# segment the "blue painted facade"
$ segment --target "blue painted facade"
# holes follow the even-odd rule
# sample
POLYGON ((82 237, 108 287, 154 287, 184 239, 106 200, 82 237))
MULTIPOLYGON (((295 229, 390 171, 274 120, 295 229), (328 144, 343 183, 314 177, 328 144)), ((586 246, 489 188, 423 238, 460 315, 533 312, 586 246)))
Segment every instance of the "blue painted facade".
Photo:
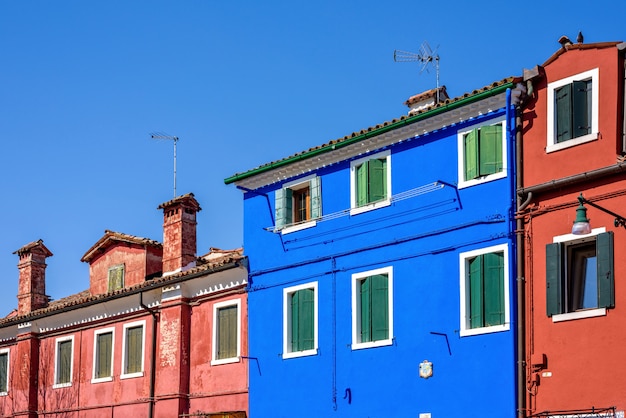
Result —
POLYGON ((515 255, 514 213, 515 209, 515 117, 509 94, 517 85, 506 79, 469 97, 451 100, 449 105, 432 106, 419 113, 376 127, 353 138, 344 138, 319 148, 303 153, 303 159, 286 159, 225 180, 244 190, 244 248, 250 262, 248 293, 250 417, 420 417, 510 417, 516 416, 515 255), (469 291, 469 262, 484 253, 497 253, 501 260, 501 320, 494 326, 472 325, 469 291), (459 159, 463 153, 465 132, 496 124, 502 124, 503 159, 501 172, 467 183, 460 179, 459 159), (372 155, 384 158, 390 181, 386 191, 389 200, 370 210, 351 210, 351 166, 372 155), (315 213, 315 221, 277 230, 277 192, 314 176, 318 178, 312 197, 321 199, 321 213, 315 213), (386 282, 388 302, 386 323, 388 330, 374 341, 362 342, 359 332, 364 322, 361 289, 365 278, 381 273, 386 282), (303 351, 295 352, 285 340, 294 329, 288 323, 293 314, 289 299, 299 289, 311 289, 315 297, 315 334, 303 351), (420 364, 428 376, 428 362, 432 363, 432 377, 420 377, 420 364))

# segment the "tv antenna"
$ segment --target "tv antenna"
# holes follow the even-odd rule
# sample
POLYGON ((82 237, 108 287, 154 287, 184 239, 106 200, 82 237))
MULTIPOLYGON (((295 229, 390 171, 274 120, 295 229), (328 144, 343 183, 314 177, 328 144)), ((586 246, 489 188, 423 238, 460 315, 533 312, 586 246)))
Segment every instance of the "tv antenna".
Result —
POLYGON ((178 137, 169 135, 165 133, 160 132, 156 132, 151 134, 151 138, 155 140, 172 140, 174 145, 173 150, 173 158, 174 190, 174 199, 177 196, 176 191, 176 171, 177 149, 177 143, 179 139, 178 137))
POLYGON ((436 95, 437 103, 440 103, 439 80, 439 63, 440 59, 437 53, 438 46, 433 51, 427 41, 424 41, 420 47, 418 53, 409 52, 400 50, 394 50, 394 62, 421 62, 422 64, 420 75, 425 69, 428 73, 428 67, 434 65, 436 73, 436 95))

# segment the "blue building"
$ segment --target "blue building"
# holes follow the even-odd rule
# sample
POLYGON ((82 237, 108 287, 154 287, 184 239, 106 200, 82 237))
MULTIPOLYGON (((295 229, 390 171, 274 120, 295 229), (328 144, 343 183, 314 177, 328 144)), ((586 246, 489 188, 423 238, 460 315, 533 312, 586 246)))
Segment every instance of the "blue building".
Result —
POLYGON ((248 293, 249 336, 250 416, 255 417, 511 417, 516 416, 515 233, 515 101, 523 93, 516 79, 510 78, 452 100, 441 87, 441 103, 435 103, 436 89, 408 99, 410 114, 225 179, 244 192, 244 248, 250 262, 248 293))

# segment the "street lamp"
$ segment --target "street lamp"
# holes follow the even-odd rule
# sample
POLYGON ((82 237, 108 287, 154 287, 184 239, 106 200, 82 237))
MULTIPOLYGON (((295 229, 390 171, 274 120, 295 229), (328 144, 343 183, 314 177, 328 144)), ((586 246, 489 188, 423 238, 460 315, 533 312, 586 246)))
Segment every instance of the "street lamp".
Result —
POLYGON ((585 203, 606 213, 614 217, 615 217, 614 222, 615 227, 621 226, 626 229, 626 218, 602 207, 584 198, 582 192, 578 198, 579 204, 576 210, 576 217, 572 229, 572 234, 577 235, 583 235, 591 233, 590 221, 586 215, 587 209, 584 205, 585 203))

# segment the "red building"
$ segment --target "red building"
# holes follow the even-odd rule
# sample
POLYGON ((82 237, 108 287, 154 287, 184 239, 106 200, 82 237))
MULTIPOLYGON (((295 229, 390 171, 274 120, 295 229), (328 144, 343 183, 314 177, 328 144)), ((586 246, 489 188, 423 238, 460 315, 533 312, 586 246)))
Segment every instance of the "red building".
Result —
POLYGON ((52 302, 45 293, 46 259, 52 255, 40 239, 17 250, 19 275, 18 309, 0 322, 0 412, 2 416, 21 417, 177 417, 181 416, 224 417, 246 417, 248 413, 247 352, 247 301, 246 294, 247 264, 241 249, 229 251, 213 249, 204 256, 196 257, 196 214, 201 208, 191 193, 159 205, 164 214, 163 243, 130 235, 108 231, 83 256, 82 261, 89 263, 89 290, 52 302))
POLYGON ((626 341, 626 233, 619 214, 626 215, 626 153, 624 121, 625 78, 624 43, 614 42, 583 44, 581 35, 575 43, 563 36, 559 41, 562 47, 542 65, 526 73, 531 98, 523 111, 523 149, 521 166, 523 185, 518 191, 521 203, 519 213, 523 228, 523 259, 520 280, 524 280, 522 298, 525 314, 525 366, 523 407, 527 416, 623 416, 626 405, 626 363, 624 356, 626 341), (585 209, 592 226, 588 229, 580 223, 573 233, 573 222, 585 220, 585 209))

